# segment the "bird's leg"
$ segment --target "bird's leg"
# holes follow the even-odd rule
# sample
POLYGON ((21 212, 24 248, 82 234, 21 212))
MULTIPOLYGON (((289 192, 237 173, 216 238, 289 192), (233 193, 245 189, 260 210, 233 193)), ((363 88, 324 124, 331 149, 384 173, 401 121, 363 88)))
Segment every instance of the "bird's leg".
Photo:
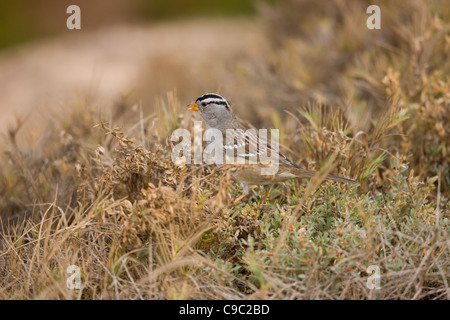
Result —
POLYGON ((264 186, 265 191, 265 195, 264 197, 262 210, 265 210, 267 202, 268 195, 270 190, 270 185, 265 185, 267 186, 264 186))
POLYGON ((236 198, 233 203, 234 205, 240 202, 240 201, 248 196, 250 192, 250 185, 246 184, 245 184, 241 182, 241 184, 243 187, 243 194, 236 198))
POLYGON ((238 203, 243 199, 249 195, 245 193, 241 195, 234 200, 233 204, 237 204, 238 203))

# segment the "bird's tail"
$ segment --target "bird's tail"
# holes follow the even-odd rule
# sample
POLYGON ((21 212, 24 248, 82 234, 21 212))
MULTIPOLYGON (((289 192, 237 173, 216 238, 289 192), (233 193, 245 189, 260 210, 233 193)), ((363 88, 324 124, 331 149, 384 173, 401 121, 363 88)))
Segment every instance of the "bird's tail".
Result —
POLYGON ((350 179, 333 175, 327 175, 325 179, 328 180, 339 182, 345 183, 349 183, 356 184, 357 182, 357 181, 350 179))
MULTIPOLYGON (((303 178, 310 178, 316 175, 318 173, 315 171, 308 170, 301 168, 296 168, 295 173, 298 177, 303 178)), ((350 183, 355 184, 358 182, 357 181, 350 179, 337 176, 333 175, 327 175, 324 180, 328 180, 333 181, 344 183, 350 183)))

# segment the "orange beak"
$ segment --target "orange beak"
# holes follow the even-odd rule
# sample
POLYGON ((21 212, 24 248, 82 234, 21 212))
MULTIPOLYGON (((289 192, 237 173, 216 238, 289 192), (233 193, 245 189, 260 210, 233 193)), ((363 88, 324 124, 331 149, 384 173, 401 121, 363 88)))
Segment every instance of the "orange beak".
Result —
POLYGON ((191 103, 188 110, 191 111, 198 111, 199 109, 198 105, 194 102, 192 103, 191 103))

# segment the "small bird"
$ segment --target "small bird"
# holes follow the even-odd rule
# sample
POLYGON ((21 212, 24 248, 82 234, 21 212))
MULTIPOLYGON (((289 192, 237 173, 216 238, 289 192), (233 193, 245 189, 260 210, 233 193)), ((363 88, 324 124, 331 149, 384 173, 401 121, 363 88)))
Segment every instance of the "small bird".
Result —
MULTIPOLYGON (((206 124, 207 129, 211 128, 220 130, 223 134, 224 148, 224 153, 228 149, 242 147, 239 143, 233 142, 227 146, 225 135, 230 133, 235 135, 231 141, 238 139, 245 142, 245 153, 241 154, 237 153, 237 157, 242 157, 248 160, 252 150, 257 150, 258 156, 264 152, 271 157, 278 161, 278 171, 270 175, 263 175, 260 170, 265 166, 259 162, 253 163, 246 163, 238 167, 233 176, 236 180, 240 182, 243 188, 243 194, 235 199, 236 204, 249 194, 251 185, 262 185, 265 189, 265 194, 263 202, 263 209, 265 208, 267 199, 271 185, 283 181, 294 178, 310 178, 317 174, 317 172, 302 168, 291 160, 281 152, 272 148, 270 144, 264 144, 258 143, 258 139, 256 135, 249 134, 248 128, 235 115, 229 102, 221 95, 214 93, 208 93, 197 98, 195 102, 191 103, 188 110, 193 111, 199 111, 206 124)), ((324 179, 346 183, 358 183, 354 180, 332 175, 327 175, 324 179)))

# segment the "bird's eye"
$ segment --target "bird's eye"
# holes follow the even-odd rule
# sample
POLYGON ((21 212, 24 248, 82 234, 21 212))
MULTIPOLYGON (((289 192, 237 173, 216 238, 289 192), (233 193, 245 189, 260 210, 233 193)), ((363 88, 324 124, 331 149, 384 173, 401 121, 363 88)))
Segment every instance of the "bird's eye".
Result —
POLYGON ((206 102, 202 102, 201 104, 204 108, 207 104, 206 102))

